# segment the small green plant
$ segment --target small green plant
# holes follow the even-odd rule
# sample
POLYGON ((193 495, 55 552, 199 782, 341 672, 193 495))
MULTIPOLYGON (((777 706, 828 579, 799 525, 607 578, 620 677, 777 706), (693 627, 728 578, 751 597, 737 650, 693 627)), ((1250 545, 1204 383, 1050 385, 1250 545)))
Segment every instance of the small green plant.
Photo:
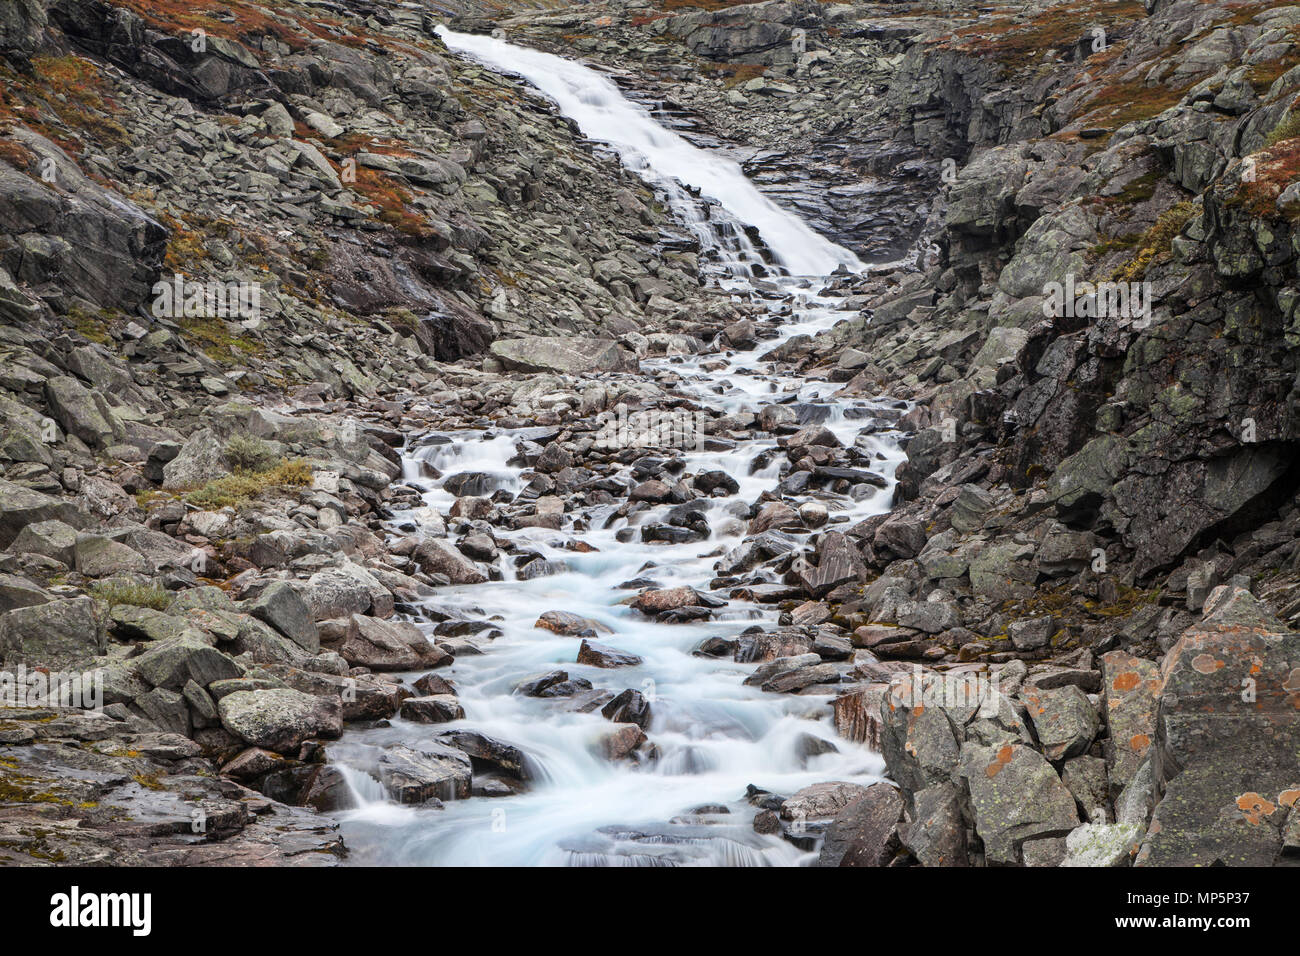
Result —
POLYGON ((1270 148, 1283 141, 1300 137, 1300 111, 1294 111, 1287 114, 1281 121, 1268 135, 1265 140, 1264 148, 1270 148))
POLYGON ((269 444, 260 438, 235 434, 224 445, 225 455, 236 473, 255 473, 268 471, 275 465, 276 456, 269 444))
POLYGON ((111 580, 95 583, 91 592, 94 597, 105 602, 111 607, 118 605, 126 605, 150 608, 161 611, 166 610, 171 604, 172 596, 160 586, 151 584, 145 585, 122 580, 111 580))

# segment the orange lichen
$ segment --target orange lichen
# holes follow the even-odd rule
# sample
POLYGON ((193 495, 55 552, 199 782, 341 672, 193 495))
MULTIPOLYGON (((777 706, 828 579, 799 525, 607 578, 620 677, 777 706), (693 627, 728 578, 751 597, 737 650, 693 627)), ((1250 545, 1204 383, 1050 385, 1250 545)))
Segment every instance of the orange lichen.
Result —
POLYGON ((1246 821, 1253 825, 1263 822, 1263 818, 1270 816, 1275 812, 1276 806, 1256 792, 1247 792, 1238 797, 1236 803, 1246 821))
POLYGON ((1133 690, 1139 686, 1141 682, 1140 675, 1135 671, 1126 671, 1116 676, 1112 684, 1113 689, 1122 693, 1126 693, 1133 690))
POLYGON ((994 778, 1012 759, 1014 752, 1012 745, 1004 745, 999 750, 993 762, 989 764, 986 770, 986 775, 990 778, 994 778))

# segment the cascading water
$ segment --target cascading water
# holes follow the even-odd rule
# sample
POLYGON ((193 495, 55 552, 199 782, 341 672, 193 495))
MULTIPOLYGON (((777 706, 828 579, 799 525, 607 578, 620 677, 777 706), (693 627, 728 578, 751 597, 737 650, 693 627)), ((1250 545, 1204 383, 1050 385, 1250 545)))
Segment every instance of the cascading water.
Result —
MULTIPOLYGON (((629 518, 607 520, 615 506, 586 508, 584 530, 493 529, 498 538, 568 566, 565 573, 440 589, 433 602, 442 614, 482 623, 492 639, 439 673, 455 682, 466 717, 450 723, 423 725, 395 718, 385 727, 350 731, 331 750, 360 806, 344 815, 345 838, 356 862, 403 865, 795 865, 810 855, 783 838, 754 832, 747 785, 787 795, 807 785, 833 780, 874 781, 884 767, 879 755, 835 737, 825 697, 772 694, 742 683, 754 666, 691 653, 708 637, 733 638, 755 624, 775 625, 773 607, 732 599, 707 622, 660 624, 618 602, 637 592, 627 582, 649 579, 662 588, 688 584, 705 591, 718 553, 741 542, 744 506, 779 481, 780 452, 773 440, 752 440, 722 451, 687 450, 680 454, 689 472, 724 471, 739 484, 735 495, 701 500, 712 535, 706 540, 669 546, 622 539, 629 518), (476 731, 519 748, 527 757, 530 779, 524 791, 452 802, 440 809, 398 805, 386 797, 374 777, 381 748, 398 743, 416 748, 456 728, 476 731), (598 710, 583 712, 569 701, 512 694, 520 679, 557 668, 614 692, 635 688, 651 700, 650 738, 658 757, 648 762, 610 761, 599 753, 599 741, 613 726, 598 710), (599 639, 642 658, 641 664, 607 671, 574 663, 579 641, 533 626, 546 610, 570 611, 610 630, 599 639), (752 461, 763 452, 774 452, 772 464, 755 469, 752 461), (577 538, 591 551, 570 547, 577 538)), ((648 369, 669 369, 698 403, 734 413, 793 396, 822 408, 824 423, 842 441, 873 457, 888 485, 851 496, 823 496, 835 519, 847 523, 887 510, 900 451, 886 429, 859 438, 862 418, 888 413, 880 403, 835 397, 836 385, 777 375, 759 357, 780 340, 829 328, 847 315, 808 289, 841 266, 862 268, 852 253, 829 242, 758 192, 735 164, 693 147, 622 96, 612 82, 580 64, 487 38, 438 29, 448 46, 496 70, 520 75, 668 197, 673 209, 728 268, 727 288, 790 312, 779 336, 750 351, 645 362, 648 369), (738 225, 753 225, 789 275, 756 287, 743 278, 760 258, 738 225), (681 183, 696 186, 736 228, 719 228, 681 183)), ((418 527, 456 499, 433 474, 483 473, 494 487, 517 493, 524 485, 514 459, 517 432, 464 433, 408 451, 404 478, 423 489, 424 506, 395 520, 418 527)))
POLYGON ((842 265, 858 271, 863 267, 855 254, 827 240, 762 194, 734 161, 696 147, 655 121, 648 111, 628 101, 609 78, 581 64, 546 53, 515 46, 492 37, 457 33, 440 26, 436 31, 451 50, 464 54, 499 72, 517 75, 551 99, 565 116, 575 121, 585 136, 614 148, 624 165, 667 193, 671 206, 706 247, 716 248, 735 263, 761 263, 761 257, 745 236, 742 225, 754 226, 783 269, 798 275, 826 275, 842 265), (720 204, 727 228, 717 229, 684 186, 693 187, 720 204))

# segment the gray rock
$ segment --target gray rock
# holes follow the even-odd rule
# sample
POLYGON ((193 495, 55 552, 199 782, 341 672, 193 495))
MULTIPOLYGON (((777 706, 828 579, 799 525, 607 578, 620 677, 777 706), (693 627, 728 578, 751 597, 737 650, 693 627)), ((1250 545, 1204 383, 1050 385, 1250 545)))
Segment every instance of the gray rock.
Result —
POLYGON ((51 669, 67 669, 75 665, 88 665, 107 650, 107 637, 105 623, 95 602, 90 597, 80 596, 9 610, 0 617, 0 661, 7 666, 23 665, 47 667, 51 669))
POLYGON ((240 691, 223 696, 218 703, 220 718, 225 729, 250 745, 286 754, 295 754, 303 741, 316 737, 337 738, 342 732, 341 706, 337 699, 313 696, 289 689, 240 691))
POLYGON ((470 756, 456 748, 435 742, 428 742, 416 749, 402 745, 393 745, 385 748, 378 761, 379 781, 388 794, 401 804, 422 804, 430 801, 464 799, 470 795, 472 768, 470 756))
POLYGON ((960 773, 967 782, 977 832, 984 842, 986 858, 990 865, 1013 865, 1019 863, 1021 846, 1027 840, 1064 836, 1080 824, 1074 798, 1042 755, 1027 746, 1013 744, 991 747, 968 743, 961 748, 960 773))

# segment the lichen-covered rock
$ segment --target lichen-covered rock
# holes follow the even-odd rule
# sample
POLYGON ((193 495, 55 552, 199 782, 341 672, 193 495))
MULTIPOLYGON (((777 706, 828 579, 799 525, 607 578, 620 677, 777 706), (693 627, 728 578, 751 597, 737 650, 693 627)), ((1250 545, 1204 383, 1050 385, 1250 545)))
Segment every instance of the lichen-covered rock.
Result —
POLYGON ((1281 854, 1281 825, 1300 788, 1300 768, 1294 744, 1300 732, 1300 635, 1286 632, 1248 591, 1225 584, 1210 595, 1205 618, 1184 634, 1165 658, 1151 765, 1160 796, 1136 862, 1140 865, 1273 865, 1281 854))
POLYGON ((315 737, 337 738, 342 732, 341 704, 338 699, 309 695, 288 688, 232 692, 219 700, 218 709, 223 727, 248 745, 287 754, 295 754, 302 742, 315 737))
POLYGON ((1080 823, 1073 796, 1044 757, 1029 747, 1013 743, 991 748, 967 742, 961 749, 960 773, 967 783, 977 833, 984 842, 985 855, 989 865, 1013 865, 1021 862, 1020 849, 1026 840, 1065 836, 1080 823))

